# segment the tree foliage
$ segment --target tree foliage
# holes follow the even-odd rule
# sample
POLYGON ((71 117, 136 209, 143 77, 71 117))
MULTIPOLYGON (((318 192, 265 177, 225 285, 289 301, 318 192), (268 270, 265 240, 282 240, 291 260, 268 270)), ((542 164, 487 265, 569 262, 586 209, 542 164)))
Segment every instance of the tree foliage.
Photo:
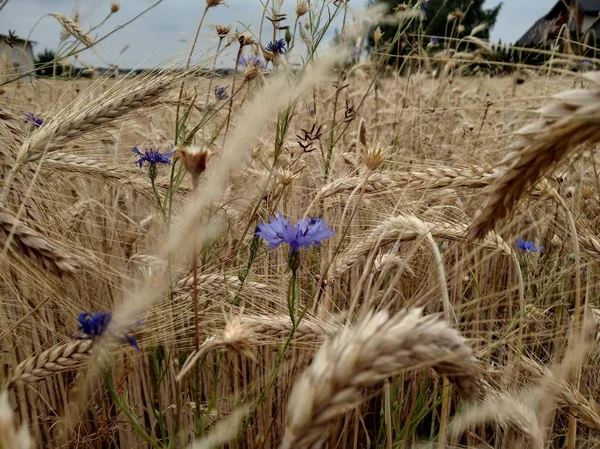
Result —
MULTIPOLYGON (((382 4, 387 6, 388 14, 406 8, 420 8, 419 4, 423 4, 422 13, 423 20, 417 20, 405 34, 414 35, 418 33, 428 36, 434 36, 438 38, 459 38, 469 34, 473 28, 484 23, 489 27, 477 34, 479 38, 489 38, 489 30, 495 25, 502 3, 493 8, 484 9, 483 5, 486 0, 432 0, 419 2, 415 0, 411 1, 404 0, 369 0, 369 5, 382 4)), ((378 24, 384 33, 382 43, 390 42, 396 35, 398 30, 397 26, 388 24, 378 24)), ((371 36, 368 44, 371 48, 374 43, 371 36)), ((396 53, 402 53, 398 44, 396 53)))

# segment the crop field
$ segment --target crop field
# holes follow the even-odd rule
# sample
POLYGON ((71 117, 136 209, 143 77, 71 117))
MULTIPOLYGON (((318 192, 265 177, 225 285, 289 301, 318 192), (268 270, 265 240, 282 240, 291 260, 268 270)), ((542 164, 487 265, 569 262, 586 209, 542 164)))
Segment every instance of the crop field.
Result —
MULTIPOLYGON (((274 42, 258 42, 263 31, 216 25, 211 49, 194 41, 183 55, 135 75, 19 77, 12 67, 0 69, 0 449, 57 448, 395 448, 592 448, 600 446, 599 370, 600 213, 600 75, 573 53, 555 53, 556 62, 541 66, 493 61, 495 47, 474 32, 404 56, 399 69, 389 60, 396 41, 385 45, 374 24, 384 13, 339 1, 298 2, 294 13, 282 19, 275 4, 264 8, 264 30, 273 30, 274 42), (228 75, 212 74, 217 53, 230 51, 236 69, 228 75), (356 58, 347 42, 373 40, 370 57, 356 58), (344 25, 336 40, 324 42, 323 33, 336 17, 344 25)), ((74 56, 97 40, 71 18, 57 14, 74 56)), ((401 35, 418 17, 419 1, 392 16, 401 35)), ((202 20, 207 21, 222 1, 207 0, 202 20)))

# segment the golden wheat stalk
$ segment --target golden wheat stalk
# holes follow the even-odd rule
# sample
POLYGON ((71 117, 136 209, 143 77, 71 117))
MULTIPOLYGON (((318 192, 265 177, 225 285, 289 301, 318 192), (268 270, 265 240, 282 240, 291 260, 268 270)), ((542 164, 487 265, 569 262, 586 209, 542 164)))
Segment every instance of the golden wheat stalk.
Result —
POLYGON ((71 256, 65 251, 52 244, 28 227, 17 220, 4 209, 0 209, 0 242, 3 246, 7 244, 9 236, 13 231, 11 246, 31 259, 35 260, 46 269, 58 275, 75 272, 80 264, 75 258, 71 256))
MULTIPOLYGON (((391 243, 414 240, 426 236, 429 232, 435 238, 459 241, 464 241, 467 229, 466 225, 437 222, 426 222, 414 216, 399 215, 388 219, 374 229, 370 233, 348 249, 337 258, 333 270, 333 275, 338 276, 344 273, 357 263, 365 259, 374 248, 391 243)), ((492 249, 499 249, 507 255, 511 255, 512 251, 509 245, 497 234, 490 232, 486 238, 481 242, 484 247, 492 249)))
POLYGON ((299 449, 311 447, 326 436, 328 427, 332 420, 355 408, 362 401, 362 390, 401 372, 412 369, 434 368, 438 373, 449 377, 463 394, 471 396, 480 390, 478 361, 460 334, 435 316, 423 316, 421 309, 413 309, 390 318, 387 312, 370 313, 354 326, 341 331, 332 339, 322 345, 310 366, 295 383, 289 399, 284 437, 280 448, 285 449, 299 449))
MULTIPOLYGON (((575 89, 562 92, 554 96, 555 102, 539 110, 540 120, 524 127, 517 133, 522 137, 510 147, 510 151, 502 161, 506 166, 495 175, 493 181, 485 191, 486 197, 484 204, 473 219, 468 236, 471 240, 482 238, 495 227, 496 223, 512 212, 525 192, 536 184, 538 180, 568 156, 600 141, 600 89, 591 90, 575 89)), ((583 77, 596 84, 600 85, 600 71, 583 75, 583 77)))
POLYGON ((68 17, 64 15, 56 13, 50 13, 49 15, 53 17, 61 24, 65 31, 74 36, 78 40, 88 47, 94 46, 94 41, 92 37, 82 29, 80 25, 75 21, 68 17))
POLYGON ((81 368, 90 357, 92 345, 92 340, 77 340, 57 345, 37 355, 30 357, 19 364, 13 373, 10 379, 10 384, 14 384, 18 382, 23 382, 28 383, 37 382, 55 374, 81 368))

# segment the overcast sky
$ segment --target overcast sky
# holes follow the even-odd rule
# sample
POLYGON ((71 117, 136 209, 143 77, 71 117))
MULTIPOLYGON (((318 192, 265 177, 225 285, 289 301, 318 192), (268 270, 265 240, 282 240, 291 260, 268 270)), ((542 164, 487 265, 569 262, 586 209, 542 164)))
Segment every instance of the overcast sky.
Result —
MULTIPOLYGON (((184 53, 189 46, 205 4, 205 0, 163 0, 160 4, 133 23, 115 33, 96 47, 93 53, 88 51, 80 57, 93 65, 105 66, 112 62, 126 67, 142 66, 149 67, 163 63, 168 59, 184 53)), ((70 16, 75 9, 79 10, 81 26, 86 29, 99 25, 109 12, 111 0, 10 0, 0 13, 0 34, 7 34, 8 30, 16 30, 18 36, 24 38, 31 32, 31 39, 37 42, 34 51, 39 52, 46 48, 57 49, 61 27, 54 18, 46 16, 36 23, 45 13, 56 12, 70 16)), ((552 7, 554 0, 505 0, 497 23, 492 33, 492 39, 508 43, 517 40, 535 21, 552 7)), ((260 22, 260 0, 227 0, 228 7, 220 6, 210 9, 205 24, 217 23, 232 24, 243 30, 241 22, 257 32, 260 22)), ((93 36, 102 36, 135 16, 156 2, 156 0, 120 0, 121 9, 106 21, 104 25, 93 32, 93 36)), ((198 48, 208 48, 215 40, 214 31, 205 27, 201 33, 198 48)), ((284 11, 292 17, 296 0, 284 0, 284 11)), ((219 65, 229 66, 233 61, 233 55, 229 54, 220 58, 219 65)), ((351 6, 363 7, 366 0, 351 0, 351 6)), ((487 0, 486 6, 496 6, 501 0, 487 0)))

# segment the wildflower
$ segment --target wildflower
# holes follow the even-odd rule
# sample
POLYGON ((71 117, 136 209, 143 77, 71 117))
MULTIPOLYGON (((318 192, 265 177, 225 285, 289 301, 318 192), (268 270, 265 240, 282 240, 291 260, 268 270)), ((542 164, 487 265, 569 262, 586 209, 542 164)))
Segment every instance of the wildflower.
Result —
POLYGON ((427 20, 426 10, 427 10, 428 5, 428 1, 424 0, 422 0, 420 5, 421 15, 422 20, 427 20))
POLYGON ((269 43, 267 47, 267 50, 276 54, 284 54, 286 50, 286 43, 284 39, 280 39, 269 43))
POLYGON ((254 55, 250 55, 246 57, 242 54, 240 54, 240 56, 238 60, 238 65, 243 67, 254 66, 261 66, 261 68, 266 68, 266 66, 258 57, 254 55))
POLYGON ((298 2, 295 10, 297 17, 301 17, 307 13, 309 9, 309 6, 306 0, 299 0, 298 2))
POLYGON ((216 86, 215 89, 215 98, 219 100, 227 100, 229 97, 228 93, 227 95, 227 90, 228 86, 216 86))
POLYGON ((44 121, 42 118, 32 113, 25 113, 26 119, 26 123, 30 123, 34 125, 36 127, 40 127, 43 125, 44 121))
POLYGON ((309 218, 311 219, 299 219, 295 225, 287 218, 280 214, 276 217, 271 217, 270 223, 262 223, 258 225, 255 234, 262 238, 268 243, 271 248, 276 248, 282 244, 287 244, 290 248, 290 252, 298 252, 302 248, 308 248, 314 246, 322 246, 321 241, 332 237, 334 233, 325 222, 323 219, 309 218))
POLYGON ((120 7, 120 5, 118 2, 114 1, 112 1, 110 7, 110 12, 113 14, 119 11, 120 7))
POLYGON ((521 238, 519 238, 516 242, 515 246, 519 249, 527 253, 535 252, 539 252, 544 248, 542 247, 536 247, 534 242, 530 241, 527 241, 521 238))
POLYGON ((161 153, 157 150, 149 149, 145 150, 143 154, 137 147, 133 147, 132 151, 140 157, 136 162, 141 169, 144 162, 147 162, 151 167, 160 164, 171 165, 171 158, 175 152, 161 153))
POLYGON ((361 48, 358 46, 356 45, 352 47, 351 52, 351 56, 352 60, 358 60, 360 57, 361 52, 361 48))
POLYGON ((439 40, 436 36, 432 36, 430 39, 430 45, 433 47, 438 47, 439 45, 439 40))
MULTIPOLYGON (((78 319, 79 326, 78 330, 86 336, 81 338, 93 340, 105 334, 111 320, 111 316, 110 312, 97 312, 93 314, 89 312, 83 312, 79 314, 78 319)), ((129 343, 133 347, 137 350, 139 350, 138 344, 135 338, 125 333, 122 338, 129 343)))

